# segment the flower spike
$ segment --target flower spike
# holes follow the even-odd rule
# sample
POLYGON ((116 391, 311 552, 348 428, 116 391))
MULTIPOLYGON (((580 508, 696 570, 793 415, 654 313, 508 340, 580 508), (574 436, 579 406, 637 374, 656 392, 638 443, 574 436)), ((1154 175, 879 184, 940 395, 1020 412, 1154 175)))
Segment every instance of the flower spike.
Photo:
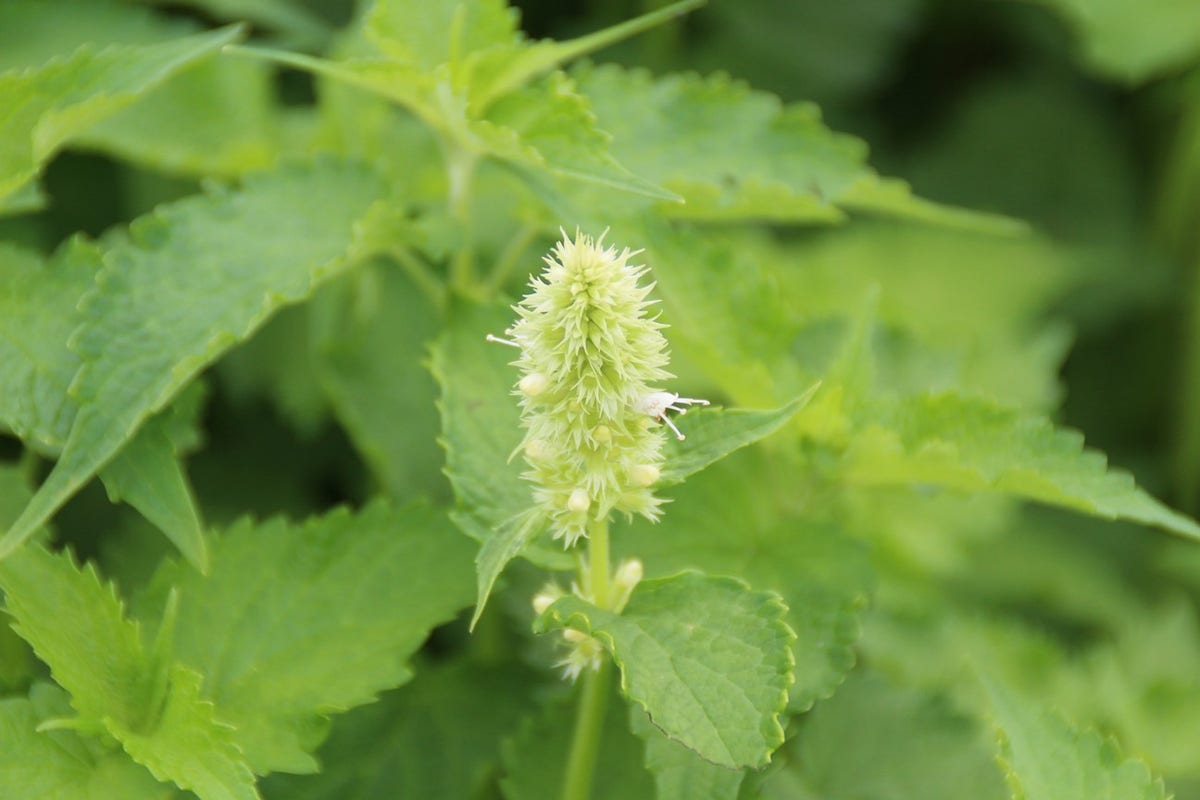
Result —
POLYGON ((489 334, 487 340, 521 350, 515 363, 523 374, 513 393, 520 399, 525 437, 519 450, 530 468, 523 475, 534 485, 533 496, 551 522, 553 534, 569 547, 587 534, 588 526, 618 511, 657 520, 662 502, 651 489, 662 471, 664 437, 655 420, 669 427, 680 440, 684 438, 666 412, 686 413, 687 407, 708 402, 651 387, 672 376, 665 370, 669 359, 662 325, 653 313, 646 267, 629 263, 639 251, 620 250, 577 232, 573 239, 565 233, 545 260, 545 270, 530 280, 528 294, 514 308, 519 317, 503 338, 489 334))

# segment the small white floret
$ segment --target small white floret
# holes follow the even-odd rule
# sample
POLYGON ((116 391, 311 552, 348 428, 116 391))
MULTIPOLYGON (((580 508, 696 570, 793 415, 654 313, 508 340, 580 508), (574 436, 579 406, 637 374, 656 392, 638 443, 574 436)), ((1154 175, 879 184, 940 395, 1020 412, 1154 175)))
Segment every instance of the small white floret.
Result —
POLYGON ((665 424, 675 433, 677 439, 681 441, 686 438, 666 415, 668 410, 677 412, 681 415, 686 413, 688 406, 693 405, 708 406, 710 401, 702 399, 681 397, 676 393, 661 391, 655 391, 642 397, 636 405, 637 410, 648 415, 665 424))
POLYGON ((542 394, 549 386, 549 380, 544 374, 537 372, 533 372, 522 377, 518 384, 519 390, 527 396, 532 398, 542 394))
POLYGON ((583 512, 587 511, 591 504, 591 500, 586 490, 581 487, 573 489, 567 501, 566 506, 569 511, 576 512, 583 512))

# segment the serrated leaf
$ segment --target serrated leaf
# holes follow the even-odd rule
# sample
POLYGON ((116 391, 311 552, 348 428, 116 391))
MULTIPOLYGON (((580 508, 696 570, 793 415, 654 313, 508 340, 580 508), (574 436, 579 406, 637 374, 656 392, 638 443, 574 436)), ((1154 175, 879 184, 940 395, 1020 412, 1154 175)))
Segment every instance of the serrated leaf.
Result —
POLYGON ((706 79, 693 75, 675 75, 655 79, 648 72, 607 65, 582 67, 572 71, 581 93, 588 97, 603 129, 613 135, 612 155, 634 173, 683 197, 685 204, 658 207, 661 213, 674 217, 712 221, 746 219, 829 224, 842 220, 849 209, 875 211, 946 225, 1004 231, 1021 230, 1021 225, 1002 218, 949 208, 914 197, 904 182, 882 178, 866 164, 866 145, 859 140, 828 130, 813 105, 783 106, 778 99, 720 74, 706 79))
MULTIPOLYGON (((559 695, 551 699, 524 719, 502 746, 504 771, 500 784, 505 800, 537 800, 562 796, 565 770, 568 763, 576 713, 573 695, 559 695)), ((613 686, 609 691, 590 797, 600 800, 650 800, 657 797, 650 777, 642 766, 642 749, 640 740, 630 732, 625 707, 613 686)))
POLYGON ((234 728, 214 718, 215 709, 212 703, 201 698, 200 692, 203 679, 199 674, 176 663, 170 670, 168 696, 153 729, 145 733, 130 729, 114 719, 105 719, 107 730, 121 742, 126 752, 162 781, 172 781, 185 790, 191 790, 203 800, 260 800, 254 778, 235 741, 234 728))
MULTIPOLYGON (((77 309, 81 298, 91 287, 101 264, 99 249, 78 238, 63 245, 47 263, 33 253, 16 248, 0 247, 0 422, 22 438, 35 452, 56 456, 67 439, 79 409, 77 403, 69 388, 80 366, 80 358, 68 348, 68 338, 83 320, 77 309)), ((172 426, 174 437, 183 435, 174 413, 168 409, 148 423, 100 473, 112 497, 122 497, 154 523, 202 570, 205 562, 202 528, 188 481, 167 431, 172 426)), ((182 428, 194 427, 194 420, 182 423, 182 428)))
POLYGON ((540 508, 532 507, 495 526, 483 542, 476 557, 477 585, 476 606, 470 625, 473 631, 481 616, 497 580, 507 564, 530 548, 539 535, 547 529, 549 520, 540 508))
POLYGON ((1127 519, 1200 539, 1200 524, 1170 509, 1136 486, 1129 473, 1108 469, 1104 454, 1084 449, 1083 436, 1075 431, 1055 428, 1049 420, 998 406, 986 401, 946 393, 875 403, 862 413, 859 428, 845 454, 841 473, 846 481, 860 485, 928 484, 957 490, 1002 492, 1110 519, 1127 519))
POLYGON ((660 730, 654 727, 641 709, 633 706, 630 710, 630 725, 633 732, 645 742, 645 767, 654 776, 656 800, 737 800, 743 783, 744 773, 707 762, 694 752, 679 743, 667 738, 660 730))
POLYGON ((335 719, 330 737, 317 754, 323 765, 318 775, 302 776, 273 775, 263 782, 263 794, 270 800, 393 800, 398 797, 431 798, 475 798, 493 783, 500 756, 499 740, 513 731, 530 706, 532 692, 540 688, 538 675, 515 665, 480 664, 461 659, 448 663, 431 663, 418 668, 415 680, 396 691, 384 694, 378 702, 354 710, 335 719))
POLYGON ((211 706, 198 698, 199 676, 177 666, 169 670, 157 653, 146 652, 137 624, 125 618, 123 605, 113 586, 102 581, 93 566, 77 567, 68 554, 56 555, 32 545, 0 564, 0 586, 6 594, 6 607, 19 633, 50 668, 55 681, 69 692, 83 730, 101 726, 122 743, 128 753, 160 778, 194 790, 204 800, 252 800, 258 797, 250 770, 229 740, 227 727, 213 720, 211 706))
POLYGON ((6 594, 6 610, 14 621, 14 628, 33 648, 38 657, 49 666, 56 682, 70 693, 73 706, 84 720, 95 721, 110 718, 136 728, 152 721, 153 709, 149 709, 155 678, 151 661, 144 649, 137 625, 125 619, 123 604, 112 585, 104 583, 93 566, 77 567, 68 554, 55 555, 34 544, 0 564, 0 586, 6 594))
POLYGON ((434 626, 446 621, 471 601, 470 542, 455 533, 442 513, 418 506, 395 509, 380 501, 357 513, 339 510, 300 526, 277 520, 259 525, 243 521, 213 541, 211 573, 206 577, 177 564, 165 568, 154 581, 159 588, 173 587, 180 595, 174 650, 179 660, 206 676, 206 692, 221 710, 221 718, 236 726, 235 738, 256 773, 276 771, 313 772, 318 766, 310 754, 323 737, 324 716, 372 701, 378 692, 403 684, 412 674, 406 663, 434 626))
POLYGON ((517 12, 503 0, 478 0, 468 3, 457 0, 376 0, 367 16, 365 30, 369 38, 396 61, 429 72, 439 66, 454 63, 469 54, 498 45, 513 43, 517 38, 517 12))
POLYGON ((1161 781, 1154 778, 1144 763, 1136 759, 1124 757, 1115 743, 1091 731, 1076 731, 1056 714, 1024 699, 1000 683, 985 678, 984 683, 990 701, 999 747, 999 761, 1005 769, 1013 794, 1027 800, 1164 800, 1168 796, 1161 781))
POLYGON ((1086 61, 1097 71, 1132 84, 1136 84, 1195 63, 1200 56, 1200 5, 1159 0, 1131 6, 1118 0, 1037 0, 1042 4, 1057 11, 1075 28, 1086 61))
POLYGON ((786 608, 776 595, 751 591, 741 580, 684 573, 674 577, 640 582, 620 616, 596 607, 572 595, 558 600, 539 618, 534 628, 539 632, 570 627, 598 638, 621 669, 622 689, 629 698, 645 708, 653 723, 663 732, 714 763, 733 768, 763 766, 784 739, 779 717, 787 704, 787 690, 792 681, 791 643, 796 638, 784 621, 786 608))
POLYGON ((677 195, 627 169, 608 153, 610 136, 599 129, 586 98, 579 93, 570 78, 561 73, 553 73, 537 83, 510 92, 492 105, 486 118, 474 122, 470 127, 477 146, 483 153, 526 170, 545 171, 558 176, 593 183, 660 200, 679 201, 677 195))
POLYGON ((850 678, 832 698, 817 705, 805 721, 796 740, 787 745, 785 775, 767 777, 765 796, 772 799, 792 796, 785 792, 776 793, 773 788, 789 779, 796 779, 817 797, 867 797, 877 800, 908 800, 917 796, 927 800, 1004 800, 1007 796, 1002 776, 992 760, 981 725, 955 711, 947 700, 892 685, 872 673, 850 678))
POLYGON ((854 664, 859 620, 873 584, 873 573, 863 544, 850 538, 822 509, 834 505, 816 498, 811 504, 817 508, 800 513, 781 509, 775 498, 796 492, 797 470, 779 453, 764 454, 749 448, 731 456, 667 493, 672 500, 661 521, 653 525, 639 520, 631 526, 613 526, 614 556, 642 559, 648 577, 662 577, 688 568, 738 577, 755 587, 780 593, 788 607, 787 622, 797 637, 793 647, 795 683, 789 688, 789 711, 807 711, 815 700, 831 695, 854 664))
POLYGON ((120 110, 179 70, 238 38, 240 28, 227 28, 161 43, 136 46, 115 46, 100 50, 85 47, 66 58, 29 71, 0 73, 0 106, 11 110, 0 127, 0 199, 11 194, 36 176, 40 169, 62 145, 103 118, 120 110))
POLYGON ((37 727, 43 720, 35 703, 25 698, 8 698, 0 701, 0 796, 8 798, 30 798, 62 800, 94 800, 98 798, 120 798, 124 800, 166 800, 176 793, 173 789, 155 781, 145 769, 118 753, 101 754, 89 750, 73 731, 38 732, 37 727))
POLYGON ((818 388, 818 383, 782 407, 771 410, 700 408, 688 416, 685 423, 687 437, 686 441, 670 440, 666 446, 666 467, 662 472, 660 483, 665 486, 676 484, 732 453, 769 436, 783 426, 808 403, 818 388))
POLYGON ((149 416, 162 408, 197 373, 236 342, 247 337, 279 307, 305 299, 324 280, 344 269, 351 262, 357 224, 384 191, 375 175, 347 164, 325 162, 311 167, 292 167, 252 178, 240 192, 219 191, 166 206, 133 224, 129 241, 119 241, 105 253, 105 268, 97 278, 97 290, 83 302, 84 325, 71 341, 83 362, 72 388, 80 406, 59 461, 20 518, 0 540, 0 558, 14 550, 127 442, 149 416), (159 332, 152 348, 137 331, 159 332))

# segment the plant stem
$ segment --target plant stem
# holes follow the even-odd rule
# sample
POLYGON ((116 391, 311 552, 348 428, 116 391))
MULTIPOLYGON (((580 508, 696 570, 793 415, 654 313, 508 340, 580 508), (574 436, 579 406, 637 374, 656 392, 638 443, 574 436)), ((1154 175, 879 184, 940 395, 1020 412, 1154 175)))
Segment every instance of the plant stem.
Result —
POLYGON ((572 743, 565 772, 561 800, 589 800, 602 734, 607 707, 611 661, 605 658, 596 671, 589 670, 584 673, 572 743))
MULTIPOLYGON (((574 732, 563 783, 562 800, 588 800, 600 744, 609 691, 610 659, 603 658, 598 669, 584 672, 574 732)), ((580 583, 589 587, 593 603, 599 607, 607 607, 610 577, 609 535, 607 519, 591 521, 588 527, 588 558, 581 565, 580 583)))
POLYGON ((605 519, 591 522, 588 527, 589 556, 587 562, 589 574, 580 578, 588 578, 583 583, 590 588, 593 604, 601 608, 607 608, 609 596, 610 567, 608 521, 605 519))

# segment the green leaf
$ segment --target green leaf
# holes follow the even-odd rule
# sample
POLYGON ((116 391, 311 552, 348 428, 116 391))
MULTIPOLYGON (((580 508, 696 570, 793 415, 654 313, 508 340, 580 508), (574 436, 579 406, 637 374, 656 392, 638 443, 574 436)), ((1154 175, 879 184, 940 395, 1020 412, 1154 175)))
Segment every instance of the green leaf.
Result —
POLYGON ((588 182, 660 200, 676 202, 679 197, 624 167, 608 153, 610 136, 599 129, 586 98, 577 92, 573 81, 562 73, 553 73, 543 80, 509 93, 492 105, 486 118, 473 122, 469 128, 476 146, 481 152, 525 170, 546 171, 556 176, 588 182))
POLYGON ((613 526, 613 549, 616 557, 642 559, 647 577, 663 577, 691 568, 740 578, 753 586, 778 592, 788 606, 787 622, 797 637, 792 647, 795 679, 789 690, 789 709, 794 712, 806 711, 816 699, 830 696, 853 666, 861 614, 874 580, 865 547, 845 534, 842 523, 826 517, 836 503, 817 493, 805 511, 783 510, 775 498, 796 496, 801 470, 781 453, 745 449, 716 464, 668 493, 672 501, 661 521, 653 525, 638 520, 631 526, 613 526))
POLYGON ((783 620, 786 608, 776 595, 751 591, 741 580, 684 573, 670 578, 642 581, 619 616, 572 596, 559 599, 536 622, 538 632, 572 627, 597 638, 610 651, 621 670, 623 692, 646 710, 654 724, 663 732, 714 763, 733 768, 763 766, 784 739, 779 717, 787 703, 787 689, 792 680, 791 642, 796 638, 783 620))
POLYGON ((818 388, 817 384, 784 406, 770 410, 700 408, 687 417, 685 425, 687 438, 684 442, 669 440, 666 447, 666 467, 662 473, 660 483, 665 486, 679 483, 733 452, 765 438, 783 426, 808 403, 818 388))
POLYGON ((949 226, 1009 231, 1020 230, 1020 225, 1006 219, 949 208, 914 197, 903 182, 879 177, 866 163, 866 148, 862 141, 827 130, 815 105, 783 106, 775 96, 755 91, 721 74, 705 79, 690 74, 655 79, 649 72, 609 65, 581 67, 573 72, 580 92, 591 101, 601 128, 613 135, 612 155, 634 173, 683 197, 686 203, 658 208, 666 216, 713 221, 747 219, 827 224, 843 220, 849 210, 881 212, 949 226))
POLYGON ((173 781, 182 788, 193 792, 203 800, 259 800, 254 779, 237 743, 233 727, 214 718, 214 705, 200 696, 202 680, 200 674, 176 663, 170 670, 170 690, 154 728, 146 734, 127 727, 115 719, 105 719, 107 730, 121 742, 127 753, 136 761, 146 766, 154 776, 164 781, 173 781))
POLYGON ((398 686, 412 677, 406 660, 422 645, 430 630, 464 608, 471 599, 470 541, 456 534, 442 513, 418 505, 396 510, 381 501, 356 514, 341 509, 300 526, 277 520, 259 525, 243 521, 213 541, 211 571, 205 577, 181 565, 168 565, 154 581, 161 591, 171 586, 180 596, 174 649, 179 660, 206 676, 206 691, 220 710, 221 718, 236 726, 235 739, 256 773, 276 771, 315 772, 318 764, 309 754, 324 736, 324 716, 373 701, 378 692, 398 686))
POLYGON ((1132 758, 1124 758, 1116 744, 1091 731, 1076 731, 1057 715, 1038 706, 997 682, 984 680, 990 702, 999 746, 999 758, 1014 796, 1030 800, 1164 800, 1168 796, 1161 781, 1154 778, 1144 763, 1132 758))
POLYGON ((1023 414, 988 402, 947 393, 876 403, 864 410, 857 431, 844 456, 841 475, 849 483, 868 486, 928 484, 963 491, 985 491, 1005 493, 1106 518, 1131 520, 1200 539, 1200 524, 1172 510, 1138 488, 1128 473, 1108 469, 1104 455, 1084 448, 1082 434, 1056 427, 1044 417, 1023 414))
POLYGON ((105 268, 97 278, 97 290, 83 302, 84 323, 71 342, 83 361, 72 388, 80 407, 59 461, 22 515, 0 541, 0 558, 14 550, 127 442, 148 417, 163 407, 197 373, 235 343, 246 338, 279 307, 306 299, 321 282, 342 270, 353 260, 357 224, 384 190, 373 174, 344 163, 325 162, 310 167, 292 167, 250 179, 240 192, 219 191, 166 206, 133 224, 129 241, 118 241, 105 254, 105 268), (159 331, 151 349, 132 331, 159 331))
POLYGON ((56 800, 94 800, 98 798, 120 798, 124 800, 166 800, 176 793, 173 789, 154 780, 147 771, 120 754, 89 749, 75 733, 70 731, 38 732, 37 727, 44 721, 37 703, 25 698, 8 698, 0 701, 0 796, 8 798, 52 798, 56 800))
POLYGON ((241 28, 233 27, 160 43, 137 46, 115 46, 99 50, 84 46, 69 57, 50 62, 37 69, 0 74, 0 105, 11 110, 0 126, 0 200, 14 192, 30 181, 61 146, 105 117, 136 101, 140 96, 186 66, 210 54, 239 37, 241 28))
MULTIPOLYGON (((477 585, 476 604, 470 625, 473 631, 481 616, 497 580, 509 562, 526 551, 548 526, 548 520, 541 508, 531 507, 496 526, 483 542, 476 557, 477 585)), ((459 525, 469 531, 471 524, 469 520, 459 525)))
POLYGON ((494 780, 500 757, 499 741, 513 730, 529 707, 531 691, 539 687, 538 677, 523 668, 491 664, 483 665, 460 659, 447 664, 432 663, 418 669, 416 679, 397 691, 384 694, 378 702, 351 711, 334 721, 331 735, 318 754, 323 766, 319 775, 302 776, 273 775, 264 781, 263 794, 270 800, 393 800, 398 797, 431 798, 467 798, 479 796, 494 780))
POLYGON ((655 800, 735 800, 739 795, 745 776, 743 772, 733 770, 707 762, 694 752, 667 737, 652 725, 645 713, 635 707, 630 709, 630 724, 633 732, 645 741, 645 767, 655 778, 655 800))
POLYGON ((6 608, 19 635, 31 645, 40 659, 48 665, 56 682, 71 694, 72 704, 83 720, 94 721, 110 718, 136 728, 152 722, 153 666, 143 647, 137 625, 125 618, 123 604, 112 585, 104 583, 93 566, 77 567, 68 554, 55 555, 33 544, 0 565, 0 586, 6 594, 6 608))
POLYGON ((1200 5, 1159 0, 1131 5, 1115 0, 1038 0, 1044 5, 1060 13, 1076 31, 1085 59, 1091 67, 1104 74, 1134 85, 1195 63, 1200 56, 1200 5))
MULTIPOLYGON (((63 245, 47 263, 30 251, 0 246, 0 421, 39 453, 57 456, 68 437, 79 408, 69 389, 81 363, 79 357, 68 348, 68 339, 83 319, 77 308, 83 295, 91 288, 101 264, 100 251, 95 246, 77 238, 63 245)), ((175 415, 170 409, 153 419, 100 473, 113 499, 123 497, 155 524, 200 568, 204 569, 204 545, 200 521, 187 478, 165 430, 175 415)), ((194 421, 184 423, 185 428, 194 426, 194 421)))
POLYGON ((365 29, 368 37, 398 63, 414 66, 424 72, 432 72, 436 67, 448 64, 453 65, 469 54, 492 47, 517 42, 517 12, 503 0, 479 0, 465 4, 460 0, 376 0, 367 17, 365 29))
POLYGON ((230 737, 228 727, 213 719, 211 704, 199 699, 199 676, 177 665, 169 670, 159 654, 145 651, 137 624, 125 618, 123 606, 111 585, 103 583, 93 566, 78 568, 67 554, 55 555, 33 545, 0 564, 0 586, 6 593, 8 613, 14 617, 16 630, 50 668, 55 681, 70 693, 79 721, 65 723, 89 731, 100 725, 123 744, 128 754, 160 778, 197 792, 203 800, 251 800, 258 797, 252 775, 230 737))
POLYGON ((874 800, 908 800, 917 796, 926 800, 1001 800, 1008 797, 1000 771, 995 766, 980 724, 955 712, 948 701, 894 686, 872 673, 850 678, 832 698, 817 705, 806 719, 797 739, 787 745, 785 774, 767 777, 765 796, 771 800, 793 795, 772 791, 786 780, 796 779, 818 797, 868 797, 874 800))
POLYGON ((441 469, 444 457, 438 445, 437 387, 425 364, 429 343, 437 335, 440 316, 432 302, 418 291, 412 280, 393 265, 367 265, 325 292, 310 309, 316 374, 335 415, 390 497, 403 501, 422 494, 438 499, 449 494, 441 469))
MULTIPOLYGON (((551 698, 544 706, 525 718, 512 736, 504 741, 502 750, 505 769, 501 784, 505 800, 538 800, 562 796, 564 775, 568 761, 576 713, 573 693, 551 698)), ((598 800, 650 800, 657 797, 650 777, 642 766, 642 749, 640 740, 630 732, 626 712, 614 686, 609 695, 590 796, 598 800)))

